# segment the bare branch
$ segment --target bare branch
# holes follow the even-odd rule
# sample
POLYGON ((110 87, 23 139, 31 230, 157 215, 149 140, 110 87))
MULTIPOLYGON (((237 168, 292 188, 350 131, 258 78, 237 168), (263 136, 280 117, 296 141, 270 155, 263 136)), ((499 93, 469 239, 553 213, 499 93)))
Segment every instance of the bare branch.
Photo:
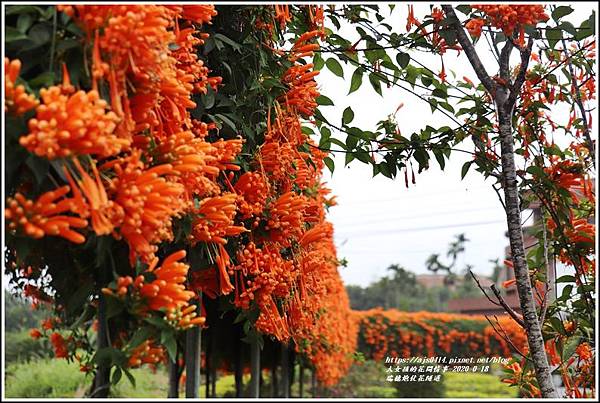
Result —
POLYGON ((496 325, 493 324, 487 315, 485 315, 486 320, 489 322, 495 332, 508 343, 517 354, 529 361, 531 362, 533 361, 519 350, 514 344, 510 338, 506 333, 506 332, 499 323, 499 321, 496 315, 494 315, 494 317, 496 321, 496 325), (496 326, 497 324, 498 328, 496 326), (500 330, 497 329, 499 328, 500 330))
POLYGON ((500 304, 505 310, 521 327, 525 328, 525 325, 522 318, 520 318, 516 312, 508 305, 501 295, 499 291, 493 283, 490 287, 492 291, 498 300, 500 304))
POLYGON ((477 278, 471 270, 468 271, 476 283, 478 287, 483 293, 488 300, 493 304, 497 306, 502 306, 497 302, 495 301, 490 298, 485 290, 477 278))

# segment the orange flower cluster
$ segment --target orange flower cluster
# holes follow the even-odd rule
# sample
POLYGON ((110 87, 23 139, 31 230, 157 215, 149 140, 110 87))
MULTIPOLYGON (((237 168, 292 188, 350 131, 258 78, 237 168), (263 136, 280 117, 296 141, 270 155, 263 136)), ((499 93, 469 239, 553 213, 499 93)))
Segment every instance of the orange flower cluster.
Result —
POLYGON ((527 25, 535 26, 539 21, 547 21, 550 17, 545 13, 543 5, 519 5, 515 4, 509 5, 496 4, 492 5, 486 5, 480 4, 471 6, 475 9, 481 11, 486 15, 488 20, 491 25, 502 30, 506 36, 512 36, 515 29, 519 29, 520 35, 519 41, 522 46, 524 43, 524 26, 527 25))
POLYGON ((36 116, 29 121, 29 134, 20 138, 21 145, 38 156, 53 159, 85 154, 96 155, 101 158, 115 155, 128 148, 131 140, 127 138, 120 138, 114 131, 119 120, 116 114, 107 110, 107 102, 101 99, 97 91, 78 91, 71 95, 65 94, 60 86, 54 86, 47 89, 43 89, 39 92, 43 103, 36 108, 36 116))
POLYGON ((52 345, 54 350, 54 354, 56 358, 66 358, 69 356, 69 352, 66 341, 61 334, 57 332, 53 332, 50 336, 49 339, 52 345))
MULTIPOLYGON (((510 345, 490 326, 485 317, 443 313, 417 312, 412 313, 393 310, 374 309, 367 311, 353 311, 360 324, 359 350, 372 359, 379 360, 386 356, 402 357, 419 356, 432 356, 451 353, 455 356, 475 356, 494 355, 510 357, 512 353, 510 345)), ((527 350, 526 334, 518 324, 508 316, 499 317, 500 325, 517 348, 523 351, 527 350)))
POLYGON ((206 198, 201 201, 199 206, 194 211, 196 216, 192 225, 192 231, 190 238, 194 243, 199 241, 204 242, 213 242, 223 244, 227 243, 226 237, 236 236, 245 231, 246 227, 234 225, 234 218, 236 214, 236 202, 237 196, 234 192, 210 198, 206 198))
POLYGON ((104 294, 124 298, 128 296, 142 301, 142 313, 148 310, 166 312, 166 318, 174 327, 183 329, 204 324, 205 318, 197 315, 196 306, 188 303, 195 295, 194 291, 187 290, 185 285, 189 268, 186 263, 180 262, 186 255, 186 251, 182 250, 170 255, 164 259, 161 266, 157 268, 159 258, 154 258, 144 273, 139 275, 134 279, 130 276, 119 277, 113 288, 106 288, 102 290, 104 294))
POLYGON ((540 389, 536 386, 537 382, 535 378, 535 374, 533 369, 529 369, 528 371, 524 371, 523 369, 525 365, 525 357, 519 362, 512 360, 507 364, 503 364, 503 367, 505 374, 501 382, 511 385, 516 385, 525 396, 532 398, 542 398, 540 389))
POLYGON ((544 169, 550 180, 558 186, 568 191, 574 203, 577 204, 580 202, 580 197, 584 197, 594 203, 595 197, 593 189, 593 181, 585 173, 584 165, 578 161, 562 160, 557 156, 551 156, 551 166, 544 169))
POLYGON ((112 186, 115 194, 115 201, 124 209, 124 218, 120 228, 120 232, 130 246, 130 257, 132 261, 138 256, 147 262, 153 258, 158 248, 156 244, 162 241, 173 239, 171 218, 180 215, 186 206, 183 197, 184 190, 182 185, 175 181, 170 180, 165 176, 177 174, 170 164, 159 165, 146 169, 144 164, 141 160, 141 153, 136 152, 114 165, 116 176, 113 180, 112 186))
POLYGON ((129 356, 127 366, 130 368, 137 368, 145 364, 155 365, 161 362, 165 359, 165 353, 163 348, 159 346, 155 345, 153 340, 149 339, 144 341, 138 346, 134 348, 129 356))
POLYGON ((64 197, 70 190, 69 186, 64 186, 58 189, 44 193, 35 202, 27 199, 20 193, 16 193, 13 198, 7 198, 5 214, 9 230, 15 231, 21 227, 27 236, 38 239, 46 235, 59 236, 75 243, 85 243, 85 237, 71 228, 84 228, 88 225, 86 219, 63 214, 74 211, 75 201, 71 198, 64 197))
POLYGON ((485 24, 485 20, 480 18, 473 18, 468 21, 465 25, 465 27, 467 30, 471 35, 472 36, 476 38, 480 37, 482 30, 482 28, 485 24))
POLYGON ((303 34, 296 40, 290 53, 290 60, 295 64, 287 70, 283 77, 283 82, 291 88, 282 96, 281 100, 288 108, 297 110, 305 117, 312 116, 317 105, 315 99, 320 95, 317 89, 317 84, 314 79, 319 73, 319 71, 310 71, 314 66, 312 63, 302 64, 297 61, 305 57, 310 57, 314 55, 314 51, 320 48, 319 43, 308 43, 313 39, 324 34, 322 30, 314 30, 303 34))
POLYGON ((10 61, 7 57, 4 61, 5 73, 5 111, 15 115, 21 115, 30 110, 36 107, 39 103, 33 95, 27 93, 23 85, 17 85, 16 82, 20 72, 21 66, 20 60, 14 60, 10 61))

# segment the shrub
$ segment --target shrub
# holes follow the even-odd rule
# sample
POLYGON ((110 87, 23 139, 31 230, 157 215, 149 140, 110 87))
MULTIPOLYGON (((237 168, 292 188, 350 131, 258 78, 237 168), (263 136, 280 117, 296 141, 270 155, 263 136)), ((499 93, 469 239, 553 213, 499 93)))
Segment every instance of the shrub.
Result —
POLYGON ((36 340, 30 337, 27 331, 20 331, 16 332, 5 332, 5 356, 6 364, 21 362, 25 362, 33 359, 48 358, 53 356, 51 348, 46 340, 36 340))

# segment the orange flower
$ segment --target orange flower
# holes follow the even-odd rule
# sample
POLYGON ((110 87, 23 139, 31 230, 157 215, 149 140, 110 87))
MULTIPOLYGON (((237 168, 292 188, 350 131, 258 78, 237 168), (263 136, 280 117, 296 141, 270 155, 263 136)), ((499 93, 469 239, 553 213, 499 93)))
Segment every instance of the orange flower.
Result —
POLYGON ((247 172, 240 176, 234 187, 240 198, 238 203, 240 212, 242 219, 247 219, 254 215, 260 215, 264 209, 268 193, 268 185, 263 176, 256 172, 247 172))
POLYGON ((139 152, 135 152, 131 155, 113 166, 117 175, 113 180, 112 188, 115 193, 114 201, 124 209, 124 219, 120 227, 120 232, 126 240, 130 248, 130 258, 133 262, 137 255, 147 262, 151 260, 157 250, 156 244, 164 240, 172 240, 172 218, 180 215, 186 207, 182 199, 184 189, 182 185, 165 179, 164 175, 172 175, 176 173, 171 164, 165 164, 146 169, 143 163, 139 152))
POLYGON ((271 239, 287 244, 292 240, 300 238, 304 225, 304 212, 307 206, 306 198, 291 192, 287 192, 281 196, 273 203, 268 208, 268 219, 265 229, 271 232, 271 239))
POLYGON ((156 346, 153 340, 149 339, 144 341, 138 346, 134 348, 130 354, 128 361, 128 368, 137 368, 144 364, 157 364, 162 361, 165 357, 164 348, 156 346))
POLYGON ((548 20, 548 15, 544 13, 544 5, 504 5, 497 4, 493 5, 473 5, 473 8, 480 10, 489 18, 491 25, 501 29, 507 36, 511 36, 516 28, 522 29, 524 25, 531 25, 535 26, 538 22, 548 20))
POLYGON ((483 25, 485 24, 485 20, 484 20, 480 18, 473 18, 475 19, 471 19, 466 23, 465 27, 472 37, 477 38, 479 38, 481 34, 483 25))
POLYGON ((8 198, 5 213, 6 220, 10 222, 8 226, 10 230, 16 231, 18 227, 22 227, 26 235, 38 239, 46 235, 59 236, 75 243, 81 243, 85 242, 85 237, 79 233, 71 229, 74 228, 85 228, 87 225, 87 220, 80 218, 61 214, 73 210, 75 203, 73 199, 63 198, 70 191, 69 186, 64 186, 56 190, 47 192, 40 196, 36 202, 26 199, 21 193, 16 193, 14 198, 8 198))
POLYGON ((247 230, 243 227, 234 225, 234 219, 236 212, 236 194, 230 193, 224 195, 210 198, 206 198, 199 202, 199 206, 193 210, 195 217, 192 226, 192 233, 190 236, 192 242, 212 242, 224 244, 228 241, 223 237, 235 236, 247 230))
POLYGON ((289 10, 289 6, 285 4, 280 4, 282 5, 274 5, 275 11, 275 19, 279 22, 280 26, 280 29, 284 29, 286 25, 287 22, 291 21, 291 16, 289 10))
POLYGON ((587 361, 591 359, 592 359, 593 355, 592 349, 591 349, 590 345, 586 342, 579 344, 575 351, 581 360, 587 361))
POLYGON ((146 284, 144 275, 140 275, 133 283, 134 288, 138 290, 141 296, 146 299, 148 308, 157 311, 164 311, 168 313, 175 313, 177 309, 186 308, 190 299, 196 295, 191 291, 186 290, 184 284, 187 278, 187 273, 189 269, 188 265, 178 261, 184 258, 186 254, 185 249, 172 254, 165 258, 161 266, 157 268, 158 258, 154 258, 147 271, 153 274, 154 280, 146 284))
POLYGON ((28 121, 29 134, 20 138, 20 144, 38 156, 50 159, 61 158, 73 155, 90 154, 105 157, 115 155, 127 149, 131 139, 121 138, 114 134, 115 127, 119 120, 113 112, 107 112, 107 104, 96 91, 85 92, 79 91, 72 95, 66 95, 62 93, 62 87, 54 86, 47 89, 42 89, 40 93, 43 103, 36 108, 36 117, 28 121))
POLYGON ((89 175, 82 167, 78 159, 74 158, 73 161, 79 174, 79 178, 76 183, 68 169, 65 166, 64 170, 74 195, 74 199, 76 206, 76 210, 82 218, 86 218, 91 214, 91 219, 92 227, 97 235, 105 235, 110 234, 115 227, 119 226, 123 218, 124 213, 123 209, 108 198, 105 188, 100 179, 98 171, 95 164, 91 161, 91 166, 95 179, 92 179, 89 175))
POLYGON ((54 349, 54 353, 56 358, 68 358, 68 351, 67 346, 65 340, 61 334, 55 332, 50 335, 50 341, 54 349))
POLYGON ((38 339, 42 337, 42 333, 37 329, 31 329, 29 333, 30 337, 34 339, 38 339))
POLYGON ((17 85, 16 82, 20 72, 21 64, 20 60, 14 60, 10 61, 7 57, 4 61, 5 73, 5 112, 6 112, 16 115, 21 115, 30 110, 38 106, 39 103, 33 95, 27 94, 24 85, 17 85))

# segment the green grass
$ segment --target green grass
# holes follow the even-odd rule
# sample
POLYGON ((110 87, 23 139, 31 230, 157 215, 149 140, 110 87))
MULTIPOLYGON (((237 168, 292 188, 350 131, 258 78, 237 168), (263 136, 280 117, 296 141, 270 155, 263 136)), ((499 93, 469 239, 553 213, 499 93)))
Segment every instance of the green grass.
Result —
MULTIPOLYGON (((9 364, 6 369, 6 397, 15 398, 64 398, 83 397, 91 382, 91 378, 80 372, 77 363, 71 364, 61 359, 40 359, 24 363, 9 364)), ((517 389, 502 383, 497 375, 476 373, 456 373, 446 372, 444 376, 445 391, 444 398, 510 398, 517 397, 517 389)), ((166 371, 161 368, 154 373, 150 369, 144 368, 131 371, 136 380, 136 387, 132 386, 124 376, 120 383, 111 389, 111 397, 144 398, 163 398, 167 396, 168 381, 166 371)), ((379 374, 371 379, 365 375, 371 372, 362 366, 354 371, 338 385, 340 395, 350 398, 350 389, 362 397, 375 397, 388 398, 395 397, 395 389, 385 384, 379 374)), ((218 397, 233 397, 235 392, 234 375, 218 376, 216 388, 218 397)), ((305 387, 305 398, 310 396, 309 378, 305 387)), ((297 377, 293 389, 293 395, 298 396, 297 377)), ((205 387, 201 384, 200 397, 205 397, 205 387)), ((249 377, 247 374, 244 378, 244 384, 248 385, 249 377)), ((180 397, 184 396, 183 386, 180 390, 180 397)), ((270 390, 267 384, 264 391, 270 390)), ((269 381, 267 376, 265 383, 269 381)))
MULTIPOLYGON (((6 369, 6 397, 15 398, 78 398, 84 396, 92 380, 79 370, 78 364, 68 362, 62 359, 40 359, 27 362, 9 364, 6 369)), ((111 388, 111 397, 124 398, 166 398, 168 391, 168 378, 165 370, 161 367, 155 372, 147 368, 131 370, 136 382, 135 388, 124 375, 119 383, 111 388)), ((217 397, 234 396, 235 392, 235 383, 233 375, 217 377, 217 397)), ((205 387, 201 384, 200 397, 205 397, 205 387)), ((180 397, 184 397, 184 388, 180 387, 180 397)), ((246 376, 244 380, 246 384, 250 377, 246 376)))
POLYGON ((481 373, 454 373, 448 372, 444 374, 444 380, 446 388, 445 397, 450 398, 457 398, 461 397, 470 398, 514 398, 518 397, 518 392, 516 388, 510 388, 508 384, 502 383, 497 375, 481 373))
POLYGON ((48 359, 41 360, 33 360, 29 362, 8 365, 6 369, 6 397, 20 398, 41 397, 47 397, 51 398, 60 397, 74 397, 80 386, 91 380, 86 381, 86 377, 84 373, 80 372, 77 364, 71 364, 64 360, 48 359))

